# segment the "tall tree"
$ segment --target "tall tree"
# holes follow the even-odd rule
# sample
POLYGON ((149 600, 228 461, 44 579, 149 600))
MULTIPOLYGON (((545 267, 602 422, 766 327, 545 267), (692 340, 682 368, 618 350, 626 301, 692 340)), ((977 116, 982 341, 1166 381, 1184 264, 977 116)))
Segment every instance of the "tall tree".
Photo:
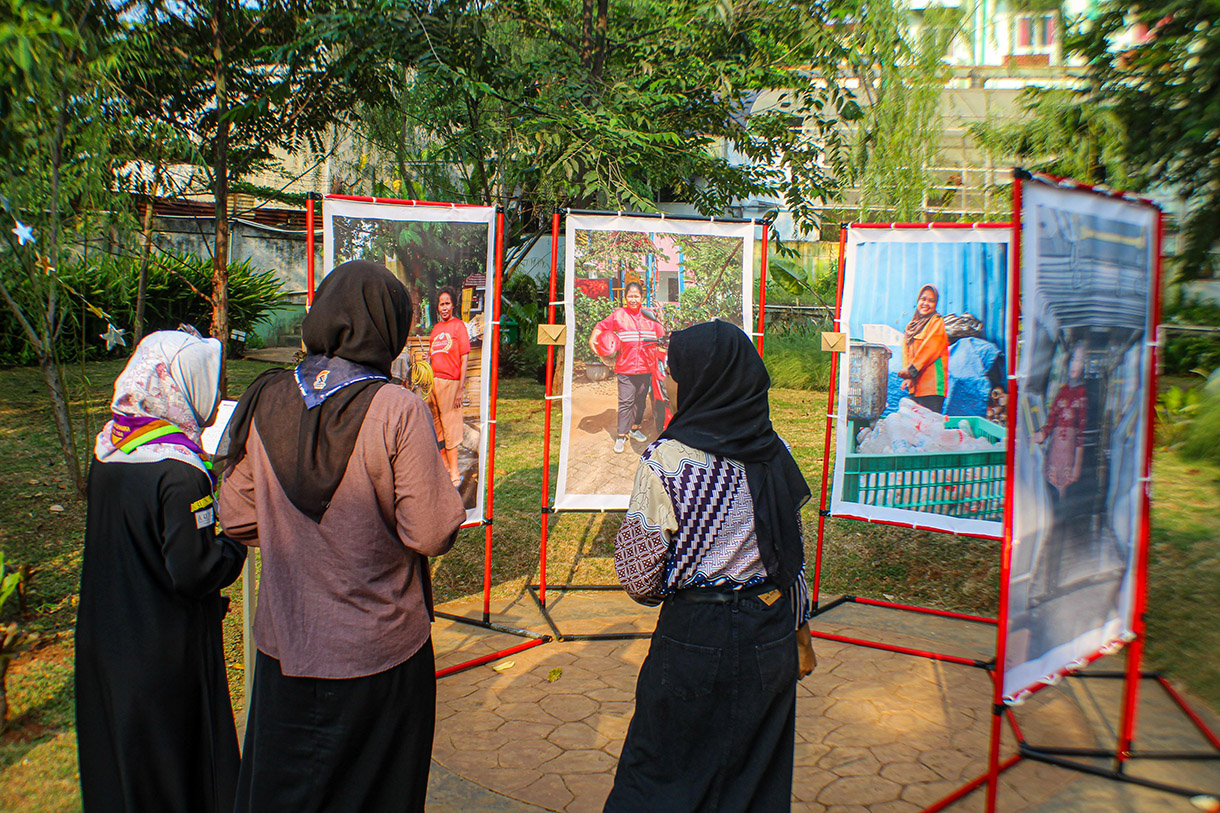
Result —
POLYGON ((1015 160, 1030 169, 1124 190, 1137 191, 1144 185, 1143 179, 1134 176, 1126 156, 1126 131, 1122 118, 1113 107, 1096 103, 1087 89, 1029 88, 1022 92, 1019 114, 1003 120, 978 123, 970 126, 970 130, 981 146, 1001 161, 1015 160))
POLYGON ((56 269, 106 231, 117 162, 111 86, 114 66, 121 56, 122 7, 113 3, 65 0, 38 4, 9 0, 0 4, 0 70, 0 153, 0 203, 6 215, 0 223, 0 297, 15 317, 36 357, 52 403, 52 413, 67 472, 83 494, 83 480, 64 383, 54 346, 65 317, 64 289, 56 269))
POLYGON ((864 114, 854 131, 849 177, 859 194, 857 205, 859 219, 920 220, 925 214, 927 191, 937 182, 932 170, 939 154, 942 123, 939 104, 950 72, 944 58, 960 26, 962 17, 955 8, 927 8, 917 35, 912 37, 906 4, 894 3, 877 6, 861 4, 849 37, 852 44, 850 69, 857 80, 864 114))
POLYGON ((1181 224, 1180 273, 1185 279, 1216 274, 1217 262, 1214 250, 1220 230, 1220 100, 1220 0, 1153 0, 1137 5, 1108 1, 1072 46, 1087 58, 1094 102, 1113 110, 1126 127, 1128 158, 1152 186, 1170 187, 1188 202, 1181 224))
POLYGON ((198 146, 198 156, 207 169, 214 202, 215 223, 213 247, 212 335, 226 343, 229 331, 227 278, 231 189, 235 181, 259 169, 274 165, 278 153, 292 153, 307 146, 317 151, 329 126, 344 119, 359 99, 377 99, 390 76, 354 47, 324 47, 312 30, 316 19, 352 5, 341 0, 335 3, 292 0, 153 0, 144 4, 137 36, 144 45, 124 71, 124 91, 136 115, 184 133, 198 146))
POLYGON ((836 1, 794 5, 757 0, 512 0, 496 4, 474 1, 418 6, 387 0, 389 25, 335 18, 334 38, 364 42, 368 50, 396 62, 403 78, 395 104, 365 118, 371 125, 363 134, 393 159, 359 166, 350 172, 365 182, 440 193, 461 200, 505 205, 519 233, 539 233, 554 206, 653 209, 664 199, 687 201, 706 214, 721 214, 738 199, 761 195, 782 197, 803 224, 815 223, 815 200, 835 194, 843 144, 838 121, 856 110, 849 94, 837 81, 844 52, 830 24, 841 14, 836 1), (761 110, 755 103, 762 91, 771 91, 778 103, 761 110))

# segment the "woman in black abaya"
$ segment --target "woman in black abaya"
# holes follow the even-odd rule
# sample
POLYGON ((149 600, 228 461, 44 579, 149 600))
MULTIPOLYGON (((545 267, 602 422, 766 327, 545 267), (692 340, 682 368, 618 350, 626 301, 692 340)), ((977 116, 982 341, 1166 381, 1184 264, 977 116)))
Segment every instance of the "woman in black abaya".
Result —
POLYGON ((796 680, 813 669, 799 509, 811 494, 789 450, 770 425, 768 397, 769 378, 761 360, 742 330, 717 320, 672 334, 667 390, 677 409, 662 436, 643 452, 628 510, 615 544, 615 570, 630 595, 642 604, 663 604, 637 686, 636 703, 606 811, 774 811, 789 808, 793 766, 796 680))
POLYGON ((97 438, 88 480, 88 508, 76 638, 76 715, 82 801, 85 811, 210 812, 232 810, 238 767, 238 747, 224 664, 221 622, 227 604, 218 592, 237 578, 245 558, 244 547, 215 534, 212 482, 200 446, 201 429, 214 419, 222 360, 221 343, 179 331, 153 332, 141 342, 116 382, 111 418, 97 438))

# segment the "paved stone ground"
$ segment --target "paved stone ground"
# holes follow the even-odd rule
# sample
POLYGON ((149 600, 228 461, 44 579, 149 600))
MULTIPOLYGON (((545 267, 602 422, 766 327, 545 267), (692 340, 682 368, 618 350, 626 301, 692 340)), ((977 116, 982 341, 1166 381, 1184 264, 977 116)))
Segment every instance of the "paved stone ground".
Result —
MULTIPOLYGON (((648 647, 648 640, 550 642, 442 679, 438 685, 438 719, 430 809, 440 811, 600 811, 609 787, 632 711, 635 680, 648 647)), ((846 812, 913 813, 946 795, 985 770, 991 689, 985 670, 826 641, 814 641, 820 664, 799 686, 793 810, 846 812)), ((1183 798, 1025 760, 1002 776, 998 807, 1005 811, 1195 811, 1183 798)), ((1034 744, 1103 747, 1113 744, 1122 681, 1072 679, 1037 695, 1016 713, 1026 739, 1034 744)), ((814 628, 985 659, 995 637, 992 627, 848 604, 819 618, 814 628)), ((622 593, 552 592, 548 606, 563 633, 651 631, 656 612, 633 604, 622 593)), ((1206 743, 1153 683, 1144 683, 1138 747, 1200 750, 1206 743)), ((522 643, 525 639, 441 620, 435 628, 438 669, 522 643)), ((1220 763, 1140 763, 1131 773, 1220 793, 1220 763)), ((529 596, 493 603, 493 619, 540 632, 547 628, 529 596)), ((445 606, 445 611, 477 617, 482 603, 468 599, 445 606)), ((948 808, 953 811, 983 810, 981 790, 948 808)), ((1016 740, 1005 726, 1003 754, 1013 754, 1016 740)), ((1121 667, 1121 657, 1097 665, 1110 671, 1121 667)))
MULTIPOLYGON (((588 494, 630 494, 640 454, 647 444, 628 440, 624 454, 614 454, 613 446, 617 431, 617 380, 613 375, 603 382, 588 382, 577 376, 571 399, 572 421, 566 489, 569 493, 588 494)), ((650 396, 642 429, 650 441, 656 437, 652 401, 650 396)))

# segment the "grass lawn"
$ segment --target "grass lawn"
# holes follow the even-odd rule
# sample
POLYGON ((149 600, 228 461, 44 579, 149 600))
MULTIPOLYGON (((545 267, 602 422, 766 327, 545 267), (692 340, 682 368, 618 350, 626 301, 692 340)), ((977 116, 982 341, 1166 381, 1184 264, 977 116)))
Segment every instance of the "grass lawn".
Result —
MULTIPOLYGON (((0 739, 0 810, 78 811, 72 680, 73 636, 85 511, 64 474, 44 389, 37 369, 4 369, 0 371, 0 544, 10 563, 32 565, 25 624, 43 635, 36 649, 14 661, 8 676, 10 728, 0 739)), ((1149 666, 1165 671, 1215 708, 1220 710, 1220 625, 1216 621, 1215 602, 1220 590, 1220 466, 1185 461, 1173 452, 1157 451, 1150 582, 1149 666)), ((823 595, 847 592, 992 616, 998 597, 998 543, 832 519, 826 525, 823 595)), ((542 387, 531 380, 501 381, 496 459, 494 590, 515 596, 537 575, 541 477, 542 387)), ((560 514, 553 520, 548 559, 549 581, 612 581, 612 542, 619 514, 560 514)), ((826 393, 778 388, 772 392, 773 422, 790 443, 816 494, 804 517, 809 551, 815 542, 826 393)), ((115 361, 70 367, 66 371, 85 458, 92 446, 92 437, 107 415, 112 383, 123 363, 115 361)), ((438 602, 482 590, 483 530, 463 531, 453 551, 433 564, 438 602)), ((229 591, 235 603, 226 621, 226 646, 234 707, 242 708, 240 582, 229 591)), ((237 360, 229 364, 230 393, 238 393, 267 365, 237 360)), ((15 600, 0 621, 18 618, 15 600)), ((557 427, 552 459, 559 457, 557 427)))

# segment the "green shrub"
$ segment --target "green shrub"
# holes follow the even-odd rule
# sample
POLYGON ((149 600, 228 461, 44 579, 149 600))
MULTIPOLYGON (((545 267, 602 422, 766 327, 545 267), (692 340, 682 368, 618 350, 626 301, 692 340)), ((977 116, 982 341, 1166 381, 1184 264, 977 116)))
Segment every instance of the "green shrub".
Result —
POLYGON ((601 299, 588 297, 578 289, 574 292, 576 301, 574 325, 570 329, 575 331, 573 342, 575 358, 586 363, 597 361, 597 357, 590 348, 588 342, 594 326, 612 312, 617 304, 612 298, 601 299))
MULTIPOLYGON (((1220 332, 1210 333, 1176 330, 1171 327, 1166 331, 1166 338, 1160 357, 1163 372, 1170 375, 1181 375, 1197 369, 1213 370, 1220 366, 1220 332)), ((1220 306, 1203 302, 1195 298, 1182 298, 1178 302, 1167 304, 1163 314, 1163 322, 1167 325, 1185 325, 1220 328, 1220 306)))
POLYGON ((1183 455, 1192 459, 1205 459, 1220 465, 1220 426, 1220 393, 1211 393, 1203 398, 1196 407, 1181 448, 1183 455))
POLYGON ((771 378, 772 387, 825 391, 829 386, 831 354, 821 350, 820 337, 817 332, 795 333, 781 335, 767 335, 765 339, 763 358, 771 378))
POLYGON ((518 341, 514 344, 502 342, 499 352, 499 374, 504 377, 523 376, 544 380, 545 370, 546 348, 537 344, 537 325, 547 317, 546 304, 547 290, 540 281, 524 273, 514 273, 504 284, 502 294, 502 318, 511 317, 518 325, 518 341))
MULTIPOLYGON (((56 352, 61 361, 102 358, 109 354, 99 336, 107 330, 107 320, 92 311, 92 305, 109 315, 116 327, 131 331, 134 325, 139 265, 139 259, 104 254, 101 259, 61 267, 59 276, 64 285, 59 299, 64 321, 56 340, 56 352)), ((206 333, 211 322, 212 261, 208 258, 159 253, 149 267, 146 289, 145 332, 173 328, 184 321, 206 333)), ((258 270, 245 261, 229 265, 229 313, 231 329, 251 332, 254 326, 267 320, 281 300, 283 284, 271 270, 258 270)), ((31 364, 37 358, 9 309, 0 307, 0 357, 6 364, 31 364)), ((21 300, 29 283, 17 277, 15 296, 21 300)))

